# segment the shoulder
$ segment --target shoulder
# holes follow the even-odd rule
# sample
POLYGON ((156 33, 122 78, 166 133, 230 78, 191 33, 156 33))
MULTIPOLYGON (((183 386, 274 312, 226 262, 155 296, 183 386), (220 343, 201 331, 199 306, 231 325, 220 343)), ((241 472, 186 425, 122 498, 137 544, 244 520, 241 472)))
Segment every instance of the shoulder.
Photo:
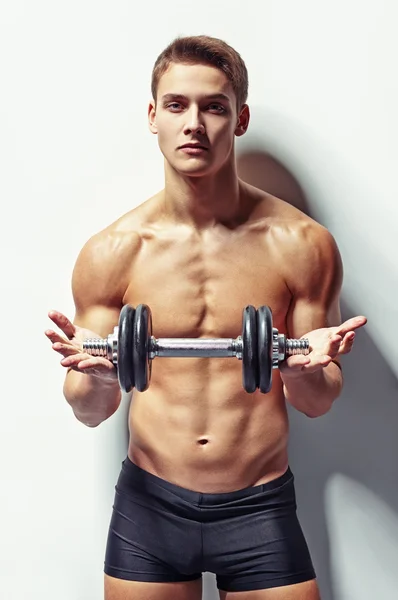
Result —
POLYGON ((150 227, 151 216, 155 213, 156 196, 145 201, 133 209, 125 213, 110 224, 90 237, 82 248, 78 256, 77 263, 84 265, 87 262, 90 266, 101 265, 113 265, 114 268, 118 260, 132 256, 140 249, 143 240, 148 234, 150 227))
POLYGON ((292 254, 304 260, 315 255, 321 260, 337 258, 339 254, 335 239, 328 229, 297 208, 277 197, 251 186, 247 186, 250 194, 256 203, 255 218, 263 218, 267 226, 266 229, 278 245, 278 253, 283 247, 283 252, 286 256, 292 254))
POLYGON ((341 256, 335 238, 328 229, 295 207, 283 200, 254 188, 254 193, 259 201, 256 211, 264 215, 266 237, 269 241, 267 247, 281 271, 291 292, 300 291, 304 288, 310 289, 322 286, 339 288, 342 282, 343 270, 341 256))
POLYGON ((298 293, 310 296, 319 294, 323 288, 329 294, 340 291, 343 277, 343 266, 339 249, 335 239, 329 230, 306 215, 298 216, 292 216, 292 218, 286 218, 275 224, 274 235, 279 239, 277 246, 283 261, 283 269, 286 282, 292 293, 298 293))
POLYGON ((295 257, 297 261, 303 262, 312 261, 316 262, 320 266, 323 262, 336 261, 339 257, 339 253, 336 241, 331 233, 328 229, 312 219, 301 213, 301 216, 292 215, 275 223, 275 235, 278 234, 283 242, 285 256, 295 257))
POLYGON ((123 221, 123 217, 116 222, 111 224, 102 230, 91 236, 82 247, 78 255, 75 266, 75 272, 84 269, 90 269, 92 275, 100 271, 102 272, 109 267, 116 268, 125 255, 130 255, 139 250, 141 243, 141 236, 138 228, 128 228, 120 226, 123 221))
POLYGON ((132 210, 124 214, 106 227, 92 235, 83 246, 78 254, 72 274, 72 287, 75 296, 89 296, 93 302, 97 296, 103 300, 119 300, 123 297, 129 281, 130 271, 135 259, 139 253, 148 231, 147 225, 150 199, 132 210))

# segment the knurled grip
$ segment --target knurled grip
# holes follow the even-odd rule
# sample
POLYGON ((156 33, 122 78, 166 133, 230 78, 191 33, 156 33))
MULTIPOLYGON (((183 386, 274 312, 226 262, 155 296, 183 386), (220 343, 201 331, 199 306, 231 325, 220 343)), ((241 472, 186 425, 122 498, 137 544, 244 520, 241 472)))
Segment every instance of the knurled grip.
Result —
POLYGON ((309 341, 307 338, 299 339, 292 339, 288 338, 285 342, 285 346, 286 356, 299 355, 297 354, 307 355, 309 352, 309 341))

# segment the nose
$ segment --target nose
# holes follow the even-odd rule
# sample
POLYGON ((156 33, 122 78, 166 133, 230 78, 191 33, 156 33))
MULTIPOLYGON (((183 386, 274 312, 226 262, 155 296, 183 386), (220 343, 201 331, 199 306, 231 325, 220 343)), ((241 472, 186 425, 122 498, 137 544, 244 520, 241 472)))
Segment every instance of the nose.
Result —
POLYGON ((186 124, 184 128, 184 133, 189 135, 190 134, 198 134, 196 133, 205 134, 205 126, 202 120, 200 110, 196 107, 192 107, 187 113, 187 119, 186 124))

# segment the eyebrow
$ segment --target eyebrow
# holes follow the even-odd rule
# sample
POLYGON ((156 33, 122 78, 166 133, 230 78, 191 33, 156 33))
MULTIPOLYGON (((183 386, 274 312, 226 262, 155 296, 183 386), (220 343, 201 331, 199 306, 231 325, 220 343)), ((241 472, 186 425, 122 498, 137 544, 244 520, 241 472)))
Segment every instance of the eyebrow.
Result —
MULTIPOLYGON (((217 93, 213 94, 205 95, 202 98, 206 100, 223 100, 229 103, 231 102, 230 98, 226 95, 222 93, 217 93)), ((167 93, 169 94, 165 94, 162 98, 162 102, 165 102, 174 100, 178 100, 187 101, 188 99, 185 95, 179 94, 167 93)))

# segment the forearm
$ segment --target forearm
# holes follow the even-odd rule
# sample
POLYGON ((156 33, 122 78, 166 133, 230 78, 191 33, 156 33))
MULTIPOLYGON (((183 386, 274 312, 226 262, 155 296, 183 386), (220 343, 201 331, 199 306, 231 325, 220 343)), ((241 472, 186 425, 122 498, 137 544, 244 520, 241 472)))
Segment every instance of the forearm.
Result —
POLYGON ((120 404, 121 396, 120 387, 117 380, 110 381, 72 370, 70 370, 66 377, 63 390, 64 395, 71 407, 77 419, 89 427, 95 427, 107 419, 116 411, 120 404))
POLYGON ((309 374, 300 373, 300 375, 293 377, 281 374, 285 398, 292 406, 309 417, 315 418, 326 414, 331 408, 334 401, 341 393, 343 382, 341 370, 336 364, 332 362, 328 366, 313 373, 309 374))

